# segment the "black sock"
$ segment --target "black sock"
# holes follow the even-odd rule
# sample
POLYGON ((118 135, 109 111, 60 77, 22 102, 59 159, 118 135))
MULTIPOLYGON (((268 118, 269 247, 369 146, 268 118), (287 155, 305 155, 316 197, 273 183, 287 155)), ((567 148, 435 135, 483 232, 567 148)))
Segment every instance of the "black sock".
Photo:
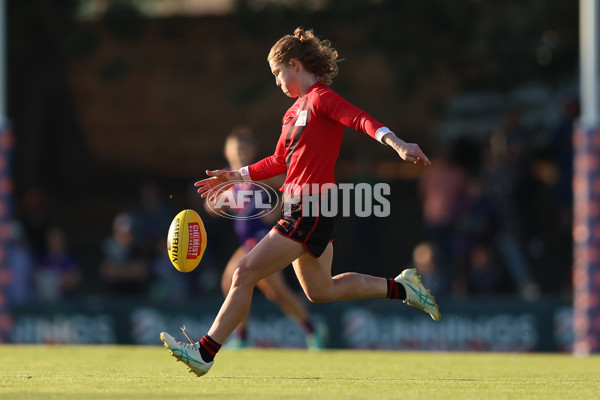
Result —
POLYGON ((388 278, 387 281, 388 290, 386 298, 389 299, 402 299, 402 300, 406 299, 406 291, 403 285, 397 282, 392 278, 388 278))
POLYGON ((215 356, 220 349, 222 345, 214 341, 210 336, 206 335, 200 340, 200 346, 199 350, 202 358, 205 362, 209 362, 213 361, 215 356))

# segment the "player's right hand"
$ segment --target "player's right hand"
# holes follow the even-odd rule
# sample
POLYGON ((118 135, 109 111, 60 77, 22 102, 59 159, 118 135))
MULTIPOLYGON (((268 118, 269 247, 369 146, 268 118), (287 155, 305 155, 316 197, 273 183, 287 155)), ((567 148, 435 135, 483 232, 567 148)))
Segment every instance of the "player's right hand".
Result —
POLYGON ((198 187, 197 191, 203 199, 210 195, 209 201, 214 201, 218 195, 224 192, 230 188, 235 184, 235 181, 240 181, 239 173, 238 171, 216 170, 211 171, 207 169, 206 174, 211 177, 195 182, 194 186, 198 187))

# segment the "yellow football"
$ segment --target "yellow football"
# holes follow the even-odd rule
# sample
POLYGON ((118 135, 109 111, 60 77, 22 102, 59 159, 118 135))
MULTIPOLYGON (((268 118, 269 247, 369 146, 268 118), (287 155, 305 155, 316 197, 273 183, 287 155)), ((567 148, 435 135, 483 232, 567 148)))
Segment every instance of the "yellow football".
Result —
POLYGON ((191 272, 197 267, 202 258, 206 248, 207 240, 206 231, 202 219, 195 210, 187 209, 178 213, 173 220, 168 231, 167 246, 169 257, 175 268, 181 272, 191 272))

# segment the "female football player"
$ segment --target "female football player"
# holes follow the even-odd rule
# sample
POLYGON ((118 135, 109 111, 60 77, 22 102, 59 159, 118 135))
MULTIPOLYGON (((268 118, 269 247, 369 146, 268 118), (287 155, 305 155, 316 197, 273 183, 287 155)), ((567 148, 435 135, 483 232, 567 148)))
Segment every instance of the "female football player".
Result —
POLYGON ((302 196, 327 195, 326 191, 318 191, 322 187, 330 187, 334 182, 334 166, 340 150, 344 126, 363 132, 394 150, 405 161, 429 165, 430 161, 417 144, 404 142, 385 126, 366 113, 345 100, 328 86, 338 71, 336 61, 338 54, 329 41, 320 40, 312 32, 297 28, 294 33, 283 37, 273 45, 267 58, 277 86, 288 96, 297 99, 283 117, 282 130, 273 155, 236 171, 216 170, 206 172, 210 177, 194 183, 202 197, 217 195, 235 181, 246 180, 260 181, 285 173, 283 215, 270 232, 246 255, 240 260, 232 278, 231 288, 217 316, 207 334, 198 342, 194 342, 182 327, 191 344, 185 343, 164 332, 159 335, 176 360, 184 362, 197 377, 206 374, 213 364, 215 356, 223 343, 248 313, 254 288, 258 281, 279 271, 291 264, 303 290, 310 301, 319 303, 370 298, 402 299, 406 303, 427 312, 436 322, 441 316, 438 306, 429 290, 425 289, 415 269, 406 269, 395 278, 384 278, 350 272, 332 276, 334 217, 324 215, 320 208, 303 207, 302 196))
MULTIPOLYGON (((269 300, 275 302, 288 317, 298 323, 305 335, 307 347, 311 350, 320 350, 325 346, 327 329, 324 324, 316 323, 310 315, 304 303, 286 282, 282 272, 271 275, 257 282, 257 286, 269 300)), ((230 289, 234 273, 241 260, 262 238, 266 236, 278 218, 278 214, 272 211, 259 218, 251 218, 258 212, 254 201, 243 202, 235 209, 228 207, 228 211, 236 216, 234 223, 234 230, 240 245, 235 251, 229 260, 222 275, 221 284, 223 293, 226 297, 230 289)), ((224 149, 224 155, 228 162, 230 170, 238 170, 255 159, 256 153, 253 135, 249 128, 241 126, 233 129, 226 139, 224 149)), ((239 348, 246 347, 247 343, 248 329, 246 316, 235 330, 232 338, 229 342, 230 348, 239 348)), ((205 204, 206 211, 210 214, 214 214, 218 204, 214 201, 208 200, 205 204)), ((234 191, 252 188, 252 184, 244 183, 239 183, 228 190, 234 191)), ((281 184, 282 180, 280 176, 272 178, 273 182, 263 181, 271 186, 281 184)), ((260 199, 262 203, 269 204, 265 199, 260 199)))

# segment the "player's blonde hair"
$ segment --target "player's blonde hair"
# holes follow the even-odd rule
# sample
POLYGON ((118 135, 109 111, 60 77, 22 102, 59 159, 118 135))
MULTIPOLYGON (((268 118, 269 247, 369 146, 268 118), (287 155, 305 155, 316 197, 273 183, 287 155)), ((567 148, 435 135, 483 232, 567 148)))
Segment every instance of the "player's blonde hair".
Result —
POLYGON ((330 41, 326 40, 321 40, 315 36, 312 30, 305 30, 299 27, 294 30, 294 35, 287 35, 278 40, 271 49, 267 58, 268 62, 272 60, 279 63, 289 63, 291 59, 296 59, 300 61, 305 69, 315 74, 320 82, 329 85, 338 72, 337 60, 338 56, 337 50, 332 47, 330 41))

